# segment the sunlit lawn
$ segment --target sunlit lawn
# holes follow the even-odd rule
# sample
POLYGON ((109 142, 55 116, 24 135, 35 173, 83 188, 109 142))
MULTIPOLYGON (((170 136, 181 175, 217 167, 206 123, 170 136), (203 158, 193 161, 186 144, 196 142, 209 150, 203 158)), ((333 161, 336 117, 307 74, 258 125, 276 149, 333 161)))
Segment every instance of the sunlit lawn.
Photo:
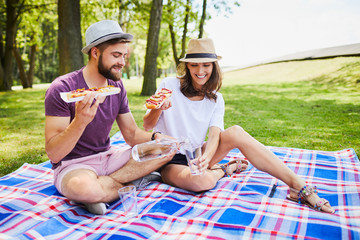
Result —
MULTIPOLYGON (((308 81, 272 81, 268 83, 246 84, 242 80, 249 70, 256 71, 252 69, 238 71, 238 82, 233 73, 225 73, 225 83, 222 91, 226 104, 225 122, 227 127, 237 124, 241 126, 257 139, 266 145, 332 151, 347 148, 354 148, 356 152, 360 153, 360 88, 356 82, 360 75, 357 65, 360 61, 356 60, 351 63, 347 62, 337 67, 338 71, 331 71, 326 75, 318 74, 312 78, 307 78, 308 81), (341 69, 344 65, 348 66, 346 71, 341 69), (343 84, 339 80, 344 79, 343 84)), ((7 174, 17 169, 24 163, 40 163, 48 160, 44 148, 44 99, 45 89, 31 89, 0 93, 0 176, 7 174)), ((124 84, 128 90, 130 107, 138 125, 142 128, 142 118, 145 112, 144 103, 146 97, 139 96, 141 85, 141 80, 125 80, 124 84)), ((261 66, 259 72, 251 74, 255 80, 262 74, 261 66)), ((114 134, 118 131, 115 124, 110 134, 114 134)), ((270 72, 267 77, 272 77, 270 72)), ((275 64, 273 68, 278 68, 275 64)))
POLYGON ((244 86, 234 86, 226 88, 226 107, 227 115, 226 120, 227 126, 238 124, 245 128, 248 132, 266 145, 301 148, 323 150, 337 150, 345 148, 353 148, 359 153, 360 135, 360 93, 349 89, 341 89, 337 88, 329 89, 321 85, 313 84, 309 82, 299 82, 297 83, 289 83, 268 85, 244 86))

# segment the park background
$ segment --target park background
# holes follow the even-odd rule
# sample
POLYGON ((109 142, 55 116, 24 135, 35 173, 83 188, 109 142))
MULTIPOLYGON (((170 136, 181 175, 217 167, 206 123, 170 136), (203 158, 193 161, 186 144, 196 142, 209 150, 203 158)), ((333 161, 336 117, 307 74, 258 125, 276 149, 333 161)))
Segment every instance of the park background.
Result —
MULTIPOLYGON (((40 163, 48 160, 44 147, 44 94, 49 83, 58 76, 86 65, 87 57, 80 52, 84 44, 84 31, 90 24, 103 19, 118 20, 124 31, 134 34, 134 41, 130 45, 128 63, 124 71, 123 81, 127 89, 131 108, 138 125, 142 128, 142 117, 145 112, 143 105, 146 98, 153 93, 161 78, 174 74, 176 63, 185 53, 185 49, 190 38, 207 37, 213 38, 219 55, 224 56, 220 63, 224 70, 225 77, 222 90, 226 103, 225 127, 236 124, 240 125, 261 142, 267 145, 332 151, 353 147, 358 154, 360 147, 360 96, 359 92, 360 78, 360 59, 357 54, 346 56, 334 56, 320 59, 289 61, 272 63, 271 59, 302 51, 351 44, 360 42, 359 2, 354 0, 304 1, 273 0, 231 1, 200 0, 172 1, 161 0, 145 1, 105 1, 61 0, 57 1, 39 0, 1 0, 0 5, 1 16, 0 76, 0 176, 10 173, 25 163, 40 163)), ((119 131, 115 125, 110 135, 119 131)))

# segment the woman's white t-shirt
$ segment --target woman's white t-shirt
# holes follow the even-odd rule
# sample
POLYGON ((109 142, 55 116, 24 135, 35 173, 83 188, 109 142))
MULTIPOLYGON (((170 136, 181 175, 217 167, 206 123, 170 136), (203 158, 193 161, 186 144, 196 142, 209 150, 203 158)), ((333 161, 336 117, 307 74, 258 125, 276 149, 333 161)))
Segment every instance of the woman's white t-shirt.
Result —
POLYGON ((191 142, 193 146, 201 146, 205 140, 208 129, 212 126, 219 127, 223 132, 224 128, 224 100, 221 93, 217 92, 217 100, 212 100, 206 97, 200 101, 192 101, 185 97, 180 90, 180 80, 174 77, 165 78, 159 85, 158 90, 165 87, 173 91, 171 98, 172 107, 162 112, 156 125, 153 131, 158 131, 164 134, 174 137, 179 140, 180 140, 184 137, 188 138, 191 142))

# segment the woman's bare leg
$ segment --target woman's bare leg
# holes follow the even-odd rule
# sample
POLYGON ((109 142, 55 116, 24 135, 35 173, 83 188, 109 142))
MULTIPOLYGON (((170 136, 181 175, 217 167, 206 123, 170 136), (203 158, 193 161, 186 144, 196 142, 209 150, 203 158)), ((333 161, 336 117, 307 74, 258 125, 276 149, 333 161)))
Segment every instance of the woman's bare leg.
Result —
MULTIPOLYGON (((234 126, 227 129, 220 134, 220 143, 218 149, 210 163, 211 166, 222 160, 233 148, 238 148, 249 161, 252 164, 258 169, 267 173, 281 180, 293 189, 299 190, 306 185, 305 181, 288 168, 278 157, 245 131, 239 126, 234 126)), ((308 200, 313 206, 319 199, 319 198, 316 194, 311 194, 308 200)), ((322 209, 327 212, 332 212, 333 210, 329 205, 325 205, 322 209)), ((291 197, 297 198, 296 192, 290 191, 291 197)))
MULTIPOLYGON (((214 188, 219 179, 223 177, 225 173, 221 168, 207 169, 205 171, 202 175, 192 175, 188 166, 175 164, 169 164, 162 169, 161 173, 163 182, 168 184, 174 186, 187 190, 195 192, 200 192, 208 190, 214 188)), ((230 165, 229 173, 233 173, 237 168, 237 164, 235 163, 230 165)), ((247 168, 244 165, 243 168, 247 168)))

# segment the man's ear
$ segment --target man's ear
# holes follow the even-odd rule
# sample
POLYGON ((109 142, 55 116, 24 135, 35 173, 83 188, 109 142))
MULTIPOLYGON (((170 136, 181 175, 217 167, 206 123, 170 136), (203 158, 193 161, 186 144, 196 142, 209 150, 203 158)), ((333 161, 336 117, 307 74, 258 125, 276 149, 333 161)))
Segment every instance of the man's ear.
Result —
POLYGON ((95 47, 93 47, 90 49, 91 55, 94 59, 97 59, 99 54, 99 49, 95 47))

